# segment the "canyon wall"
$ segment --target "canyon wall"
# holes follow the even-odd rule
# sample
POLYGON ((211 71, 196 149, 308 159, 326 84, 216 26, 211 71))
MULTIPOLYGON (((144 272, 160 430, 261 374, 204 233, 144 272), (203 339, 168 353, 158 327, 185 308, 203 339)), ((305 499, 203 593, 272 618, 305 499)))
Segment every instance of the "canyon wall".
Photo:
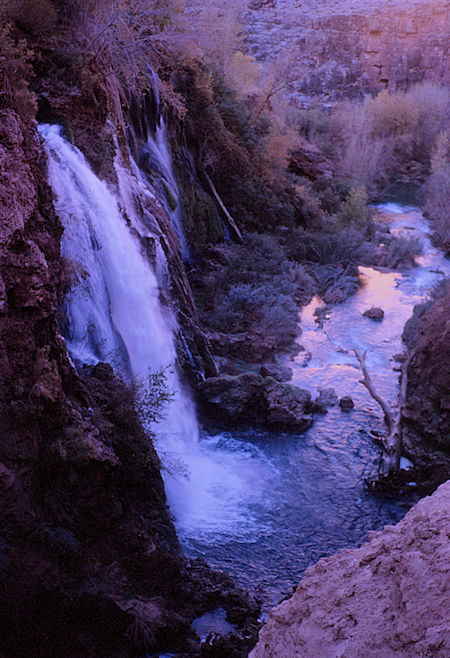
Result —
POLYGON ((277 0, 271 3, 242 3, 242 20, 247 30, 247 45, 249 53, 263 62, 281 59, 285 68, 288 60, 290 68, 288 92, 291 98, 307 104, 309 95, 318 96, 324 102, 333 102, 346 98, 361 98, 365 93, 378 91, 384 88, 394 89, 424 80, 450 83, 450 58, 449 54, 450 8, 448 3, 437 0, 412 1, 396 0, 392 2, 367 0, 356 3, 345 0, 326 3, 319 0, 277 0))
POLYGON ((388 526, 379 532, 369 533, 370 541, 358 549, 340 551, 337 555, 322 560, 307 570, 294 595, 272 611, 250 658, 320 657, 324 658, 374 656, 411 658, 450 655, 450 633, 448 623, 448 611, 450 607, 450 593, 448 588, 449 564, 450 482, 446 482, 432 496, 422 500, 395 526, 388 526))

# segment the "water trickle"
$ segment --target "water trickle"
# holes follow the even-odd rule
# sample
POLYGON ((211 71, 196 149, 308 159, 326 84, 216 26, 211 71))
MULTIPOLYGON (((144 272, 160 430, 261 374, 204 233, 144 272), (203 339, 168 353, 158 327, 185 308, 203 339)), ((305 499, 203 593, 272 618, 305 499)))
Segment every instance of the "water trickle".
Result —
POLYGON ((189 251, 182 224, 181 207, 181 200, 178 187, 173 170, 172 156, 170 152, 167 128, 163 116, 160 114, 155 135, 149 134, 146 143, 141 146, 139 157, 139 164, 146 174, 153 187, 157 190, 158 198, 163 205, 170 218, 180 244, 183 260, 188 261, 190 256, 189 251))

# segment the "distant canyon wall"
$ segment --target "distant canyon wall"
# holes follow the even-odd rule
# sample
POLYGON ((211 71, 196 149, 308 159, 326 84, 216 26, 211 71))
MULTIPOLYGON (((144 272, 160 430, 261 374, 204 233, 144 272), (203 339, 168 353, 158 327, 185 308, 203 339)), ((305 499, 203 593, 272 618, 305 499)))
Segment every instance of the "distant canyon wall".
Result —
POLYGON ((273 61, 280 57, 292 61, 298 72, 289 90, 290 97, 305 103, 310 95, 319 96, 322 101, 331 103, 346 98, 354 98, 386 88, 397 88, 425 80, 450 83, 449 35, 450 31, 450 4, 441 0, 423 0, 423 2, 400 0, 374 2, 370 0, 356 3, 349 0, 327 3, 317 0, 276 0, 272 2, 245 2, 241 17, 247 29, 248 52, 261 61, 273 61))

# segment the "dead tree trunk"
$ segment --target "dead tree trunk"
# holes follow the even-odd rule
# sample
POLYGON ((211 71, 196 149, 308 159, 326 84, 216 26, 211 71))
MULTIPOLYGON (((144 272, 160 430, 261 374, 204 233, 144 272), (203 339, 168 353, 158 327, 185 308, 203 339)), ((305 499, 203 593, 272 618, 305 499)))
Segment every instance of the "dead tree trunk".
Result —
POLYGON ((219 205, 222 210, 229 225, 239 240, 242 241, 242 235, 240 231, 233 218, 228 211, 220 197, 211 179, 205 170, 204 174, 210 188, 219 205))
POLYGON ((410 359, 409 356, 402 365, 401 370, 401 381, 397 409, 392 411, 386 401, 381 398, 377 393, 374 386, 365 364, 365 360, 366 352, 362 356, 355 348, 354 352, 360 364, 364 377, 360 382, 366 387, 372 397, 380 406, 384 414, 385 422, 387 426, 387 434, 382 440, 382 446, 383 450, 378 472, 380 479, 391 475, 399 470, 402 442, 402 410, 406 399, 407 377, 407 370, 410 359))

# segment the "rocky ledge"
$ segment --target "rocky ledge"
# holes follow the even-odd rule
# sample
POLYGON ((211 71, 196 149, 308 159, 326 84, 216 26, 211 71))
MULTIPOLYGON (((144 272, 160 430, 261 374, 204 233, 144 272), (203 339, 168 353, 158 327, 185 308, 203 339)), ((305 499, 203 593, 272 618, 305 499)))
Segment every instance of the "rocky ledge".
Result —
POLYGON ((208 423, 216 424, 221 427, 231 427, 236 424, 241 425, 256 425, 301 432, 309 428, 313 421, 312 413, 315 409, 309 392, 287 383, 279 382, 273 377, 250 372, 246 372, 240 375, 222 375, 206 379, 200 388, 201 406, 208 423))
POLYGON ((450 568, 450 481, 441 486, 432 496, 422 500, 412 508, 401 522, 394 526, 386 526, 382 531, 369 533, 370 541, 358 549, 344 550, 334 556, 322 560, 307 570, 294 595, 271 612, 268 622, 261 631, 259 642, 248 658, 319 657, 323 658, 390 657, 450 656, 450 630, 448 615, 450 608, 449 572, 450 568))
POLYGON ((406 455, 414 462, 422 480, 428 480, 432 491, 438 485, 450 478, 450 371, 447 365, 450 352, 450 325, 448 311, 450 304, 450 285, 446 284, 441 291, 442 297, 433 303, 429 302, 416 308, 414 316, 405 328, 404 339, 411 351, 411 357, 408 367, 408 381, 406 403, 403 409, 403 420, 404 426, 403 447, 406 455))

